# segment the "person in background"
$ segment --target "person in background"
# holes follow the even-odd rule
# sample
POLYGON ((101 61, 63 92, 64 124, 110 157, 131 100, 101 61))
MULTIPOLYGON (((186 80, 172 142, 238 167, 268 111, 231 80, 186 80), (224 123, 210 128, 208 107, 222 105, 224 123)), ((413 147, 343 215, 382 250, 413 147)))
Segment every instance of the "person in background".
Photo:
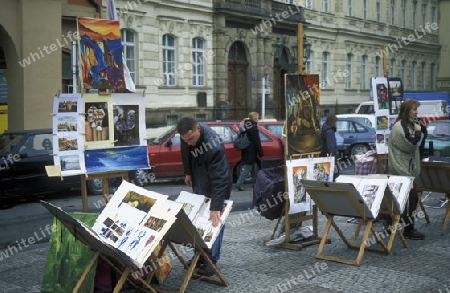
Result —
POLYGON ((258 162, 258 156, 260 158, 264 156, 263 147, 262 149, 257 123, 259 119, 259 114, 256 112, 251 112, 248 117, 244 119, 243 124, 248 137, 250 142, 249 146, 242 151, 241 156, 241 163, 242 163, 240 175, 236 183, 235 187, 240 191, 244 191, 243 184, 249 173, 252 172, 252 185, 255 181, 255 175, 252 171, 254 167, 254 164, 258 162))
MULTIPOLYGON (((193 193, 203 195, 211 199, 209 220, 212 222, 213 227, 217 227, 220 223, 221 214, 225 200, 230 198, 232 186, 232 175, 230 171, 228 160, 220 136, 207 125, 198 124, 195 119, 188 117, 184 117, 179 122, 177 126, 177 130, 180 135, 181 141, 181 153, 184 170, 186 185, 193 188, 193 193)), ((215 265, 220 258, 220 250, 225 226, 223 226, 212 248, 206 252, 215 265)), ((200 264, 197 274, 205 276, 213 276, 214 270, 203 260, 200 264)))
MULTIPOLYGON (((337 162, 338 156, 337 144, 336 140, 335 133, 337 129, 337 117, 333 114, 328 115, 326 120, 322 127, 322 149, 320 155, 320 157, 334 156, 337 162)), ((333 178, 333 182, 339 175, 339 171, 338 164, 335 164, 335 169, 333 178)))
MULTIPOLYGON (((407 99, 401 104, 399 113, 396 121, 392 128, 389 140, 388 165, 389 174, 405 176, 411 176, 415 178, 419 176, 421 167, 420 164, 420 147, 426 135, 422 132, 422 128, 417 117, 418 112, 417 108, 421 105, 417 100, 407 99)), ((403 234, 406 238, 413 239, 424 239, 424 234, 417 231, 414 227, 414 213, 417 207, 418 201, 418 197, 417 190, 414 184, 409 194, 409 203, 406 207, 402 215, 403 222, 405 226, 403 234)))

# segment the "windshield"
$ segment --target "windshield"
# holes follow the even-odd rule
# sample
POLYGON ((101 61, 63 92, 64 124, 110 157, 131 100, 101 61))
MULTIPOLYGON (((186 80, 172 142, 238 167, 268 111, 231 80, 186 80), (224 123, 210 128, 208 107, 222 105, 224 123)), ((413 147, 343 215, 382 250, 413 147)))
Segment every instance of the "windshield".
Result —
POLYGON ((440 122, 434 122, 429 124, 428 124, 427 128, 428 136, 450 136, 450 123, 440 122))
POLYGON ((0 135, 0 157, 4 157, 11 153, 11 152, 16 144, 22 139, 23 135, 24 134, 6 134, 8 133, 0 135))
POLYGON ((147 144, 160 144, 165 141, 165 139, 169 136, 174 132, 175 126, 171 125, 172 126, 168 126, 159 128, 151 129, 147 129, 147 144))

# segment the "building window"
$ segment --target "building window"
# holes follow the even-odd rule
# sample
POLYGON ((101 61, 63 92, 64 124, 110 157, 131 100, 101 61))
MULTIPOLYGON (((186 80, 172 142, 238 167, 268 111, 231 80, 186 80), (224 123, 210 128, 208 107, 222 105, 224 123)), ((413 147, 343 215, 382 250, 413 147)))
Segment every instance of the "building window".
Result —
POLYGON ((306 72, 312 72, 312 65, 313 67, 312 61, 313 51, 310 51, 310 55, 308 59, 305 59, 305 68, 306 72))
POLYGON ((416 29, 416 24, 417 8, 417 2, 413 2, 412 17, 412 28, 415 29, 416 29))
POLYGON ((308 9, 312 10, 313 8, 313 0, 306 0, 305 7, 307 9, 308 9))
POLYGON ((401 63, 401 71, 400 75, 401 79, 404 83, 405 79, 406 67, 406 60, 402 60, 401 63))
POLYGON ((411 90, 416 90, 416 72, 417 62, 415 61, 412 62, 411 75, 411 90))
POLYGON ((367 61, 368 59, 367 55, 363 55, 361 61, 361 89, 367 89, 367 61))
POLYGON ((402 25, 401 23, 402 27, 402 28, 406 28, 406 0, 402 0, 401 4, 402 8, 402 21, 401 19, 402 25))
POLYGON ((367 15, 368 9, 368 0, 363 0, 363 19, 368 19, 368 13, 367 15))
POLYGON ((322 81, 323 79, 322 85, 322 89, 324 89, 328 88, 328 84, 327 84, 329 73, 329 57, 330 53, 328 52, 323 52, 322 57, 322 81))
POLYGON ((323 5, 322 10, 322 12, 329 12, 329 9, 328 4, 329 6, 328 0, 322 0, 322 7, 323 5))
POLYGON ((422 23, 423 27, 425 27, 426 21, 426 14, 427 4, 422 4, 422 23))
POLYGON ((204 42, 202 39, 198 38, 194 38, 193 40, 192 38, 192 63, 193 61, 192 68, 192 85, 195 86, 204 86, 205 84, 205 73, 204 50, 204 42))
POLYGON ((421 90, 424 90, 425 88, 425 72, 426 64, 427 63, 423 62, 421 64, 421 90))
POLYGON ((433 62, 431 65, 430 80, 430 90, 436 90, 436 66, 433 62))
POLYGON ((196 121, 205 121, 206 119, 206 114, 196 114, 196 121))
POLYGON ((348 0, 348 16, 353 16, 353 0, 348 0))
POLYGON ((395 59, 391 59, 390 61, 389 76, 395 76, 395 64, 396 60, 395 59))
POLYGON ((163 77, 165 86, 176 86, 176 74, 175 70, 176 66, 175 53, 175 40, 173 36, 166 34, 163 37, 163 47, 162 45, 163 53, 163 77))
POLYGON ((167 115, 167 123, 168 127, 170 125, 176 125, 178 122, 178 115, 167 115))
POLYGON ((351 89, 352 87, 352 54, 347 54, 347 59, 346 68, 347 72, 346 83, 346 89, 351 89))
MULTIPOLYGON (((431 8, 431 21, 432 25, 434 23, 436 23, 436 8, 437 7, 433 6, 431 8)), ((433 34, 436 34, 436 30, 435 31, 434 29, 433 34)))
POLYGON ((376 20, 377 22, 381 22, 381 0, 376 0, 376 20))
POLYGON ((136 83, 136 48, 135 32, 131 30, 127 29, 122 29, 121 32, 122 51, 126 61, 126 65, 129 69, 130 75, 134 83, 136 83))
POLYGON ((390 15, 390 25, 394 26, 395 24, 395 0, 391 0, 390 15))
POLYGON ((376 55, 375 62, 375 73, 376 77, 381 77, 381 57, 377 56, 376 55))

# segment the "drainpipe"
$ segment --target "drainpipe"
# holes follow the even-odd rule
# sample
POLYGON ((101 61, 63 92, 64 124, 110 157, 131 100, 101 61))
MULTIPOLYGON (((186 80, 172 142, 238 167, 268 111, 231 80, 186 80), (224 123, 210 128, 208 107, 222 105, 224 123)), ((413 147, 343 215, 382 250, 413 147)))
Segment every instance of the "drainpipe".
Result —
POLYGON ((90 0, 88 1, 96 7, 96 10, 99 16, 100 19, 101 17, 101 7, 99 3, 98 4, 97 0, 90 0))

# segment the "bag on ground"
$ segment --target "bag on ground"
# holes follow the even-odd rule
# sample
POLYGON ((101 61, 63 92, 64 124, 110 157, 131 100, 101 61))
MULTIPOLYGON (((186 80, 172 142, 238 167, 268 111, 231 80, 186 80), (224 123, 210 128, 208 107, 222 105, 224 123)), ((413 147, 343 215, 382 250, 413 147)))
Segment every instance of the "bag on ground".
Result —
POLYGON ((253 188, 253 205, 264 218, 271 220, 278 219, 281 215, 286 202, 285 194, 285 184, 284 165, 274 167, 260 170, 257 175, 255 184, 253 188))
POLYGON ((245 132, 240 132, 238 136, 234 141, 233 144, 235 149, 239 150, 243 150, 249 146, 250 142, 246 132, 244 131, 245 132))

